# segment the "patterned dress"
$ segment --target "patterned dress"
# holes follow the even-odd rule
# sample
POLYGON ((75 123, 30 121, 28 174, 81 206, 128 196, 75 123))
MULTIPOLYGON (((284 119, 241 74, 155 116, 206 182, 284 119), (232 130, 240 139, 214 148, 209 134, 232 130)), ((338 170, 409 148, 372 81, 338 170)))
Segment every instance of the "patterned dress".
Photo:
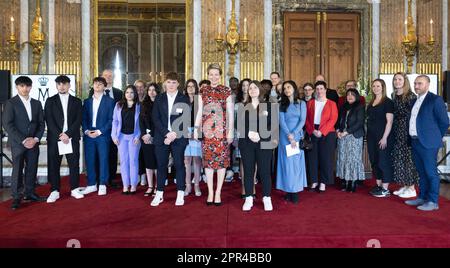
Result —
POLYGON ((418 184, 419 177, 412 158, 412 150, 411 146, 408 142, 409 128, 409 118, 412 107, 409 105, 412 100, 417 98, 414 94, 410 94, 404 101, 401 97, 394 98, 394 119, 392 128, 394 136, 394 146, 392 151, 393 169, 393 178, 395 182, 403 186, 409 186, 418 184))
POLYGON ((230 148, 227 139, 226 113, 227 99, 231 94, 231 90, 227 87, 220 85, 216 87, 206 86, 201 91, 203 106, 202 124, 203 138, 202 148, 203 154, 203 164, 204 168, 217 169, 222 169, 230 166, 230 148))

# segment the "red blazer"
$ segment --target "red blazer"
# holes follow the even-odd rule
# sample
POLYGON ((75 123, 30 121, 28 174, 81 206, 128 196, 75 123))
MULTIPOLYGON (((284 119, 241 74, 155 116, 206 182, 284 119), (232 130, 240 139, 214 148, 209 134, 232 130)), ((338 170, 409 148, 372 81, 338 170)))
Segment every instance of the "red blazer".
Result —
MULTIPOLYGON (((329 133, 335 131, 335 125, 337 121, 338 117, 338 112, 336 104, 334 101, 328 99, 323 109, 321 117, 321 122, 319 127, 319 131, 325 136, 329 133)), ((315 130, 314 125, 315 101, 317 101, 313 99, 307 102, 307 106, 306 130, 309 135, 312 135, 313 131, 315 130)))

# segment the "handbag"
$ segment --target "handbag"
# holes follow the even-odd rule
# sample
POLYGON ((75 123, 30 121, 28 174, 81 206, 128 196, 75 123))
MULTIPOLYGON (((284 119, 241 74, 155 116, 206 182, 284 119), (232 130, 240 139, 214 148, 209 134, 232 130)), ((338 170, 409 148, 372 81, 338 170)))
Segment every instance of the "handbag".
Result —
POLYGON ((313 149, 313 144, 311 140, 311 137, 309 136, 304 137, 301 141, 300 139, 300 149, 304 150, 305 151, 309 151, 313 149))

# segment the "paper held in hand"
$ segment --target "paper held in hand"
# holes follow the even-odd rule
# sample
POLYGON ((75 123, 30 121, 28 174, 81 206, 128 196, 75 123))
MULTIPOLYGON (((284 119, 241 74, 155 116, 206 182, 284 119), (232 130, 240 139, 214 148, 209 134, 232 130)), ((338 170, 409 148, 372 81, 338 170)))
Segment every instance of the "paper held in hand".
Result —
POLYGON ((69 143, 65 144, 61 141, 58 141, 58 147, 59 155, 61 155, 72 154, 73 152, 72 142, 72 138, 70 138, 69 141, 69 143))
POLYGON ((287 157, 290 157, 297 154, 300 154, 300 150, 299 143, 298 141, 295 148, 292 148, 291 144, 286 145, 286 151, 287 157))

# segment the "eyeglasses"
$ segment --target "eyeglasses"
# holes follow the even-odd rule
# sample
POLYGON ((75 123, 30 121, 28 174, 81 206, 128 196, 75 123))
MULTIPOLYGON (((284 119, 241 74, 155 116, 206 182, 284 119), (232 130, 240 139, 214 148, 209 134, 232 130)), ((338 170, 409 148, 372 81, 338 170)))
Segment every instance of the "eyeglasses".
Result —
POLYGON ((188 85, 187 88, 195 88, 195 86, 193 85, 188 85))

